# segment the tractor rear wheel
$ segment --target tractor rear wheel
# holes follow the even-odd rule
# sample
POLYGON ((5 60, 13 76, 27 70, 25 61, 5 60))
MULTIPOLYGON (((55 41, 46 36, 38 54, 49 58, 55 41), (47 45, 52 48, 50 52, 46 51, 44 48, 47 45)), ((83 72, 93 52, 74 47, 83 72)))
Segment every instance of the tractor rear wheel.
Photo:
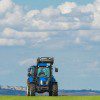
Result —
POLYGON ((52 96, 58 96, 58 84, 56 83, 57 84, 53 84, 52 89, 52 96))
POLYGON ((30 84, 30 96, 35 96, 35 85, 34 84, 30 84))

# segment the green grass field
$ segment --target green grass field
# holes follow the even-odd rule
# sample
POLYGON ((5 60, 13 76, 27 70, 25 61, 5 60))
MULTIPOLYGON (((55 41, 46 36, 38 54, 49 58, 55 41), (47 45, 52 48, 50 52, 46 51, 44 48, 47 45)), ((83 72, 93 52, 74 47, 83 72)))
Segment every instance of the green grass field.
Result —
POLYGON ((23 96, 0 96, 0 100, 100 100, 100 96, 63 96, 53 97, 43 96, 29 97, 25 96, 27 97, 23 96))

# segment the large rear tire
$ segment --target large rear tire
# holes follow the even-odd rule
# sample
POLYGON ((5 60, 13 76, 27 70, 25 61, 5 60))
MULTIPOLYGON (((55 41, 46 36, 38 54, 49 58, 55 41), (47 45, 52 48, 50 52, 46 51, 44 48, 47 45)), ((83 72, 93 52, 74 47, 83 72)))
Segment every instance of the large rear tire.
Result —
POLYGON ((30 84, 30 96, 35 96, 35 85, 34 84, 30 84))
POLYGON ((52 87, 52 96, 58 96, 58 84, 56 83, 54 83, 52 87))

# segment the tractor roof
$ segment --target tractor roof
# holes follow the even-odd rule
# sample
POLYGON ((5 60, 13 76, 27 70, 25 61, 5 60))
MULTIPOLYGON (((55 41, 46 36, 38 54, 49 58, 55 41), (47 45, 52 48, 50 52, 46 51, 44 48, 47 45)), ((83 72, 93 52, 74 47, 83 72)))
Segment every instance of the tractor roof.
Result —
POLYGON ((48 63, 53 65, 54 61, 54 58, 52 57, 39 57, 37 60, 37 64, 40 63, 48 63))

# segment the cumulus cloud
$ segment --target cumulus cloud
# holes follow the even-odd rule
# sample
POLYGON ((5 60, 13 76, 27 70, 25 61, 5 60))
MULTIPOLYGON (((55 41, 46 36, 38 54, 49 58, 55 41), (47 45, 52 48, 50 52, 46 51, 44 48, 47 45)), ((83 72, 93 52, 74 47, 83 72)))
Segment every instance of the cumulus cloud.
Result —
POLYGON ((81 8, 81 12, 86 13, 92 12, 91 13, 93 14, 93 18, 91 26, 93 26, 95 28, 99 28, 100 30, 100 23, 99 25, 100 19, 100 0, 95 0, 93 4, 89 4, 85 6, 82 6, 81 8))
POLYGON ((85 6, 80 7, 81 12, 83 13, 94 12, 95 9, 94 8, 93 4, 88 4, 85 6))
POLYGON ((77 7, 76 3, 72 2, 67 2, 63 3, 63 4, 58 6, 58 10, 59 8, 62 14, 67 14, 72 12, 72 9, 77 7))
POLYGON ((29 19, 39 14, 41 12, 38 10, 33 10, 29 11, 26 15, 26 18, 30 18, 29 19))
POLYGON ((11 44, 11 40, 13 40, 14 43, 12 44, 18 45, 17 41, 16 44, 14 41, 21 40, 25 41, 20 43, 23 44, 27 44, 27 42, 31 44, 38 44, 38 43, 47 41, 51 38, 52 40, 52 36, 56 36, 56 37, 63 33, 63 36, 67 36, 66 37, 70 42, 71 43, 76 42, 73 44, 77 45, 86 43, 88 38, 88 42, 92 41, 97 42, 99 42, 100 38, 99 37, 99 32, 96 31, 97 28, 100 28, 99 19, 100 21, 100 13, 99 0, 96 0, 93 4, 89 4, 82 6, 77 5, 75 2, 66 2, 61 4, 56 7, 48 7, 40 10, 36 9, 32 9, 28 11, 26 11, 23 7, 16 4, 11 0, 1 0, 0 3, 0 34, 1 32, 0 36, 3 42, 3 44, 7 44, 6 43, 5 41, 11 39, 9 43, 10 44, 11 44), (89 32, 88 32, 83 29, 88 29, 89 32), (72 32, 71 31, 71 30, 77 30, 72 32), (91 30, 94 29, 93 31, 91 30))
POLYGON ((20 45, 25 45, 25 41, 21 39, 20 40, 14 39, 12 39, 0 38, 0 45, 3 46, 12 46, 17 45, 22 46, 20 45))
POLYGON ((13 4, 14 3, 10 0, 0 0, 0 13, 3 13, 9 9, 12 8, 13 4))
POLYGON ((24 38, 29 39, 39 39, 37 38, 42 39, 44 40, 48 38, 50 34, 49 32, 32 32, 22 31, 18 31, 11 28, 5 28, 3 31, 2 37, 3 36, 7 38, 12 38, 23 39, 21 38, 26 39, 24 38))
MULTIPOLYGON (((23 45, 27 43, 25 42, 31 43, 29 44, 34 46, 41 42, 44 42, 48 40, 50 35, 54 34, 56 33, 50 32, 40 32, 42 31, 38 32, 34 32, 30 31, 31 32, 25 31, 18 31, 11 28, 5 28, 3 31, 1 36, 4 38, 9 39, 7 40, 12 39, 16 40, 16 38, 19 42, 20 45, 22 44, 23 44, 23 45), (20 41, 18 40, 23 40, 25 41, 20 41), (21 44, 20 43, 21 42, 21 44)), ((18 43, 13 43, 13 45, 16 44, 14 45, 18 45, 18 43)), ((13 40, 12 42, 14 42, 13 40)))
POLYGON ((54 7, 47 7, 49 8, 44 8, 41 12, 42 15, 45 16, 50 17, 54 17, 60 15, 60 11, 57 9, 52 8, 54 7))

